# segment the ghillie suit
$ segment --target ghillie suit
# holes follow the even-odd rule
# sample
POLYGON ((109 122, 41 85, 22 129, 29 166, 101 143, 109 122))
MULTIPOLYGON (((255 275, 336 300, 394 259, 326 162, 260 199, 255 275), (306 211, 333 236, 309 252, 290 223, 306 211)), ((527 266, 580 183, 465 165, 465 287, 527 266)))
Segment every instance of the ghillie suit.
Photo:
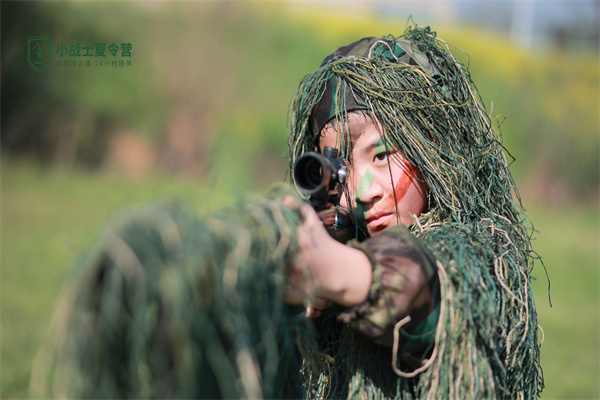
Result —
MULTIPOLYGON (((485 109, 468 72, 451 54, 447 45, 428 28, 409 28, 402 37, 366 38, 341 48, 325 59, 320 68, 303 78, 292 102, 289 115, 289 157, 290 169, 300 154, 317 149, 319 133, 328 120, 344 121, 349 112, 359 111, 379 121, 387 145, 397 149, 419 171, 430 190, 428 212, 407 228, 435 259, 440 293, 438 308, 429 316, 429 327, 437 325, 431 347, 417 368, 398 365, 392 351, 372 344, 331 317, 319 322, 323 352, 336 363, 310 363, 308 391, 311 397, 321 396, 359 398, 536 398, 543 387, 538 338, 538 320, 529 277, 535 256, 530 244, 531 226, 521 207, 519 196, 505 160, 499 129, 485 109)), ((350 138, 346 123, 337 123, 341 157, 350 158, 350 138)), ((395 344, 406 347, 411 338, 402 337, 401 323, 397 325, 395 344)))
POLYGON ((296 211, 282 207, 279 189, 266 196, 256 196, 201 217, 192 207, 180 201, 161 201, 117 215, 101 233, 96 244, 80 262, 63 293, 48 340, 39 353, 31 382, 32 394, 55 398, 302 398, 302 382, 299 373, 301 362, 295 343, 300 334, 308 335, 312 330, 301 309, 291 308, 283 303, 285 268, 295 249, 295 231, 301 221, 296 211))

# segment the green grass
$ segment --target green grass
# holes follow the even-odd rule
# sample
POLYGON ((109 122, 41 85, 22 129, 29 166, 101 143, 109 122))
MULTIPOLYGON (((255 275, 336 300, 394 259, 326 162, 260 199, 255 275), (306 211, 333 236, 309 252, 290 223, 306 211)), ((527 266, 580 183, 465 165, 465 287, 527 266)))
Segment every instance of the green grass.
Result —
MULTIPOLYGON (((79 254, 89 245, 109 217, 126 207, 163 196, 178 196, 196 204, 199 210, 210 210, 235 197, 223 188, 208 191, 196 182, 163 177, 155 177, 132 181, 113 175, 43 168, 21 163, 2 161, 2 210, 1 340, 0 398, 22 398, 28 396, 29 374, 37 351, 47 330, 53 308, 63 284, 79 254)), ((552 308, 548 306, 547 285, 544 270, 538 265, 534 273, 538 280, 533 285, 545 339, 542 349, 542 360, 546 381, 543 399, 591 399, 600 397, 597 379, 600 375, 599 360, 599 321, 598 208, 558 210, 532 206, 530 213, 539 233, 534 247, 543 257, 551 279, 552 308)))
POLYGON ((549 304, 546 278, 539 263, 535 275, 539 278, 533 285, 541 325, 545 335, 545 340, 542 346, 542 363, 546 381, 545 399, 600 399, 600 391, 598 377, 600 377, 600 338, 599 331, 600 304, 599 235, 599 216, 598 209, 563 209, 559 210, 535 208, 529 213, 539 231, 538 238, 534 243, 534 249, 542 255, 550 277, 552 308, 549 304))

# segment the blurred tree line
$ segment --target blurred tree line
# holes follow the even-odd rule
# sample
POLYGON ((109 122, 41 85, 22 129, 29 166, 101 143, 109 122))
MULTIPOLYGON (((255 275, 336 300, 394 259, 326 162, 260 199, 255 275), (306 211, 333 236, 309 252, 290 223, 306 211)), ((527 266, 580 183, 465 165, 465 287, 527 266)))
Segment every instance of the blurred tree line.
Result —
MULTIPOLYGON (((269 3, 221 2, 157 2, 139 3, 113 2, 1 2, 1 7, 2 154, 9 158, 27 158, 41 164, 91 168, 112 168, 124 173, 164 172, 188 175, 213 184, 221 183, 246 189, 282 180, 286 171, 281 157, 286 143, 287 105, 302 75, 313 70, 334 48, 366 35, 402 34, 406 20, 350 20, 311 12, 298 16, 285 12, 285 7, 269 3), (132 43, 131 67, 58 67, 57 45, 89 42, 132 43), (34 72, 27 63, 27 38, 40 35, 52 38, 53 63, 42 73, 34 72)), ((513 167, 516 177, 548 201, 557 202, 597 196, 599 179, 598 52, 571 52, 565 48, 535 53, 516 49, 505 41, 480 32, 449 30, 439 35, 469 53, 470 60, 465 57, 487 105, 494 101, 494 113, 508 116, 502 127, 507 147, 517 160, 513 167)))
MULTIPOLYGON (((9 1, 1 3, 2 25, 2 67, 1 74, 2 96, 2 153, 14 156, 21 156, 33 159, 45 164, 66 164, 97 168, 103 161, 106 154, 111 132, 119 127, 127 125, 150 128, 147 132, 157 134, 155 127, 164 124, 164 115, 156 114, 160 109, 160 96, 143 96, 156 89, 151 85, 149 89, 137 75, 149 75, 144 66, 135 69, 135 74, 128 72, 108 73, 104 70, 79 67, 60 69, 55 65, 58 60, 57 50, 59 43, 68 46, 72 43, 118 42, 124 36, 131 41, 130 32, 120 32, 114 20, 122 18, 129 19, 123 7, 111 7, 116 12, 103 15, 97 12, 98 6, 79 5, 66 3, 16 2, 9 1), (27 63, 27 39, 33 36, 46 36, 52 39, 52 60, 47 69, 39 74, 32 70, 27 63)), ((140 49, 134 48, 134 53, 140 49)))
POLYGON ((282 153, 285 147, 287 104, 302 74, 311 69, 326 50, 307 44, 317 42, 282 20, 267 21, 249 5, 226 2, 170 3, 84 2, 2 2, 2 153, 11 157, 27 158, 45 164, 92 168, 129 168, 180 174, 201 178, 226 180, 228 184, 245 186, 256 181, 281 180, 284 176, 282 153), (57 67, 59 44, 132 42, 132 66, 128 68, 57 67), (42 73, 36 73, 27 64, 27 38, 38 35, 51 37, 53 56, 51 65, 42 73), (313 59, 300 56, 308 49, 319 56, 313 59), (137 158, 142 165, 131 165, 137 158))

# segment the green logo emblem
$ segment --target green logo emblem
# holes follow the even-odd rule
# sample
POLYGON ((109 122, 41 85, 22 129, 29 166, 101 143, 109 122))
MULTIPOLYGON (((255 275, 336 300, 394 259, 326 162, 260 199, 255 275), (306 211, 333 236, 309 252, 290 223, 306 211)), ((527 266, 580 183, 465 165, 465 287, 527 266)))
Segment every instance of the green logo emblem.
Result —
POLYGON ((27 60, 32 69, 38 73, 43 72, 47 68, 51 61, 51 39, 43 36, 35 36, 27 38, 27 60))

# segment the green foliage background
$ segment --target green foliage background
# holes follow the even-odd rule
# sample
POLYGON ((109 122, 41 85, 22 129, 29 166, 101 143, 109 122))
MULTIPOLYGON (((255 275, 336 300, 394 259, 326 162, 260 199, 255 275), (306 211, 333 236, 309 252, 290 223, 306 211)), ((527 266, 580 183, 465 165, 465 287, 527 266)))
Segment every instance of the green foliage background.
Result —
MULTIPOLYGON (((34 356, 47 330, 53 306, 74 262, 105 222, 121 208, 162 196, 181 196, 195 203, 202 213, 221 206, 241 193, 261 190, 285 177, 284 154, 287 105, 302 75, 314 69, 331 50, 364 36, 402 33, 407 22, 369 15, 319 14, 314 7, 289 7, 274 3, 188 2, 163 3, 77 2, 72 3, 2 2, 2 105, 2 203, 0 398, 26 398, 34 356), (39 75, 29 68, 26 58, 26 38, 38 35, 51 36, 54 50, 59 43, 84 42, 132 42, 132 68, 57 67, 55 63, 39 75), (145 151, 151 157, 142 170, 132 169, 115 152, 114 140, 124 136, 134 138, 131 155, 145 151)), ((555 49, 524 51, 501 37, 467 27, 433 26, 441 37, 469 54, 455 53, 469 66, 485 101, 502 122, 505 144, 516 161, 511 167, 538 232, 535 250, 542 255, 552 282, 552 309, 549 305, 546 278, 542 265, 537 266, 534 288, 545 338, 541 353, 547 385, 543 398, 598 398, 600 301, 598 188, 599 182, 599 81, 598 54, 555 49)))

